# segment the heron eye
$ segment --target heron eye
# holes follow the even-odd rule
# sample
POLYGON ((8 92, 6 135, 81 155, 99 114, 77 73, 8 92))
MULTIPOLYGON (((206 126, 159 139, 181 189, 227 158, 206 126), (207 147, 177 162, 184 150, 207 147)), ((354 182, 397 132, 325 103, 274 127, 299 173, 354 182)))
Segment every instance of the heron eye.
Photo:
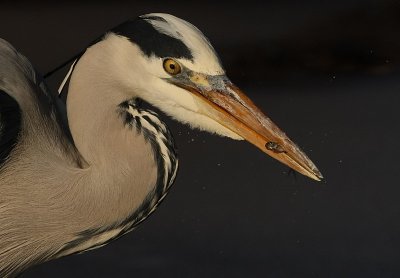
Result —
POLYGON ((179 64, 179 63, 172 59, 165 59, 163 65, 165 71, 170 74, 173 75, 179 74, 181 72, 181 68, 179 64))

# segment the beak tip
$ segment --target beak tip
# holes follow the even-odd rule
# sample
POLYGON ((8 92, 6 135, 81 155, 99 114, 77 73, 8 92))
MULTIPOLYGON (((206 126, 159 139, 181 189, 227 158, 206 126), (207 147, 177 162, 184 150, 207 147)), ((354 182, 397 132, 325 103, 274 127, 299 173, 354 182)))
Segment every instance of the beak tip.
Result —
POLYGON ((314 169, 314 171, 313 175, 314 175, 313 179, 315 179, 317 181, 323 181, 324 179, 323 175, 322 174, 318 169, 314 169))

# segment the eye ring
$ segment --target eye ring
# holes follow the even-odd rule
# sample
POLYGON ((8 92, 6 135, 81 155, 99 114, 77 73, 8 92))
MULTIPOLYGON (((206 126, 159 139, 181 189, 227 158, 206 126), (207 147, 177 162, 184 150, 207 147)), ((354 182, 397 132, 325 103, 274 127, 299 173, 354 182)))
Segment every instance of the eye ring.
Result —
POLYGON ((171 75, 176 75, 180 73, 181 71, 181 67, 179 63, 173 59, 169 58, 166 58, 163 63, 163 67, 166 72, 171 75))

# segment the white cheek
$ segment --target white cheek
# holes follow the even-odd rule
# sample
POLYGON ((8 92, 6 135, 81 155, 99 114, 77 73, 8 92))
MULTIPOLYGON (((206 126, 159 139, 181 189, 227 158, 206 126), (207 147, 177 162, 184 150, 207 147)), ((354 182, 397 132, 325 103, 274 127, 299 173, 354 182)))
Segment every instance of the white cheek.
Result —
MULTIPOLYGON (((157 94, 153 94, 147 101, 167 114, 176 120, 188 125, 193 128, 195 128, 222 136, 228 137, 237 140, 243 140, 243 138, 238 135, 207 116, 198 113, 199 109, 196 99, 192 96, 190 92, 175 86, 168 84, 164 86, 165 91, 157 91, 157 94), (171 86, 173 86, 173 90, 171 90, 171 86)), ((158 87, 161 88, 161 83, 158 87)))
POLYGON ((136 63, 140 62, 140 66, 132 68, 128 72, 128 66, 125 71, 129 73, 127 77, 129 83, 128 88, 134 91, 136 96, 156 107, 173 118, 181 122, 189 125, 193 128, 196 128, 223 136, 238 140, 242 140, 243 138, 210 118, 199 113, 199 106, 194 96, 186 90, 169 83, 163 79, 171 77, 163 70, 161 60, 153 58, 136 61, 136 63), (144 71, 149 74, 143 74, 143 72, 132 72, 132 70, 137 71, 144 71), (129 78, 129 76, 135 76, 135 78, 129 78))
POLYGON ((174 109, 180 107, 193 112, 197 112, 199 108, 193 96, 188 91, 176 86, 169 83, 164 80, 157 77, 153 77, 151 81, 147 87, 145 93, 143 93, 147 95, 142 98, 162 110, 169 109, 174 109))
POLYGON ((198 113, 199 109, 196 99, 191 94, 191 93, 183 89, 173 85, 157 77, 150 80, 144 88, 147 88, 141 91, 137 96, 154 106, 158 108, 165 113, 175 119, 194 128, 195 128, 231 138, 237 140, 243 140, 243 138, 208 117, 198 113))

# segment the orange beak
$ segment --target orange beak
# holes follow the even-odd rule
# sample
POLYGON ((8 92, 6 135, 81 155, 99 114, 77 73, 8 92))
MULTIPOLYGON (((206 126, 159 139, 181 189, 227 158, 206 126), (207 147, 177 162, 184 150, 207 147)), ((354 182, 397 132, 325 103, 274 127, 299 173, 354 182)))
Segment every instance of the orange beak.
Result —
MULTIPOLYGON (((174 84, 191 92, 198 98, 200 105, 200 110, 199 112, 211 118, 240 136, 257 147, 264 152, 298 172, 315 180, 320 181, 324 177, 313 163, 300 149, 297 145, 293 142, 263 113, 253 103, 243 92, 229 81, 225 79, 224 86, 194 86, 195 82, 190 85, 176 82, 174 84)), ((203 77, 202 79, 203 83, 208 83, 203 77)))

